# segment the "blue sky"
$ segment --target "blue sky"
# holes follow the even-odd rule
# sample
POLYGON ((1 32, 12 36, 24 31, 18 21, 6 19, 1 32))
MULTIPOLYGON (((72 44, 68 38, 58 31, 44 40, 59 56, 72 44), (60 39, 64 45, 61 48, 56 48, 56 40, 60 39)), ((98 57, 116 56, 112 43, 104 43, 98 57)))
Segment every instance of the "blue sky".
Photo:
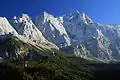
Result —
POLYGON ((119 23, 120 25, 120 0, 0 0, 0 16, 4 16, 8 18, 9 19, 11 19, 14 15, 18 16, 23 13, 27 13, 29 15, 33 18, 36 18, 34 17, 38 15, 42 12, 45 11, 56 16, 62 15, 67 13, 71 11, 81 11, 87 14, 94 22, 98 22, 106 24, 115 24, 119 23))

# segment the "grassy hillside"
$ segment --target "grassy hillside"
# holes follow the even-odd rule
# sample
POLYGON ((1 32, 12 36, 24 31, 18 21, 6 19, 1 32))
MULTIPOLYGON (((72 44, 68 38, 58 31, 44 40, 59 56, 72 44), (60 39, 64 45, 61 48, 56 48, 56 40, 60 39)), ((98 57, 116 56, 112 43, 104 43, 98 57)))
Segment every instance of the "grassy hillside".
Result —
POLYGON ((19 80, 54 80, 78 80, 82 79, 83 80, 87 80, 92 77, 92 74, 90 68, 88 71, 88 67, 86 64, 80 63, 82 65, 75 65, 77 64, 73 62, 75 61, 69 58, 72 57, 63 52, 58 50, 54 49, 49 50, 41 47, 39 45, 35 45, 28 43, 26 43, 20 40, 17 37, 13 36, 12 36, 7 39, 2 41, 0 41, 0 46, 2 49, 2 55, 1 55, 5 60, 1 63, 0 64, 1 69, 0 70, 1 75, 0 76, 0 80, 13 80, 14 74, 16 75, 16 79, 19 80), (24 68, 24 64, 23 57, 24 53, 27 53, 27 55, 29 59, 29 63, 27 68, 24 68), (32 53, 32 58, 31 58, 30 54, 31 55, 32 53), (11 76, 8 75, 11 74, 11 76), (8 77, 5 77, 6 76, 8 77))
POLYGON ((11 60, 0 63, 0 80, 118 80, 120 77, 120 64, 110 64, 98 63, 100 64, 94 63, 90 63, 86 61, 88 63, 80 63, 79 62, 84 61, 84 60, 85 59, 78 58, 74 58, 73 57, 74 61, 72 61, 69 56, 69 58, 64 58, 60 56, 56 56, 58 57, 49 57, 43 60, 37 61, 29 61, 28 67, 26 68, 23 67, 23 62, 21 61, 17 61, 11 60), (75 64, 74 62, 75 60, 76 62, 75 64), (77 62, 79 63, 78 64, 76 64, 77 62))
POLYGON ((29 61, 29 64, 27 68, 24 68, 22 62, 11 61, 7 61, 0 64, 0 67, 2 67, 0 71, 1 74, 0 79, 3 80, 13 80, 11 79, 15 76, 11 74, 14 74, 19 77, 15 80, 19 80, 21 79, 20 75, 21 77, 22 75, 22 80, 88 80, 93 77, 91 71, 92 70, 88 70, 88 66, 83 66, 83 64, 81 64, 81 66, 76 65, 71 62, 68 61, 68 59, 63 58, 59 56, 55 57, 48 57, 47 59, 38 61, 29 61), (9 75, 10 74, 12 75, 10 76, 9 75), (4 77, 7 76, 9 77, 4 77), (11 76, 13 76, 12 78, 11 76))
POLYGON ((116 78, 120 78, 120 74, 119 76, 120 70, 119 63, 115 63, 107 64, 96 61, 92 61, 83 59, 79 57, 75 57, 68 55, 65 53, 61 51, 54 49, 49 50, 45 48, 40 47, 39 45, 35 45, 28 43, 26 43, 18 39, 17 37, 12 36, 8 38, 8 39, 0 41, 0 57, 1 55, 4 59, 4 61, 0 62, 0 80, 119 80, 116 78), (29 59, 28 60, 28 67, 26 68, 24 68, 24 63, 23 56, 26 52, 29 59), (32 57, 30 56, 32 53, 32 57))

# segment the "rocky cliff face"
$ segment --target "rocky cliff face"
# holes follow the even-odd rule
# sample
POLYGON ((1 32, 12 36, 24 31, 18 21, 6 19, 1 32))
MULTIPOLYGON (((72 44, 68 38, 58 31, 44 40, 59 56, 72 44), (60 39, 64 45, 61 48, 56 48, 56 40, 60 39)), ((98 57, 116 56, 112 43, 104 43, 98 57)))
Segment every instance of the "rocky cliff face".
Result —
POLYGON ((34 22, 30 18, 27 14, 23 14, 22 16, 17 18, 16 16, 10 21, 11 25, 9 23, 6 18, 0 18, 0 35, 10 34, 17 35, 21 41, 22 40, 23 40, 28 43, 38 44, 44 48, 57 48, 58 50, 58 47, 62 50, 72 55, 76 56, 80 56, 83 58, 90 59, 94 59, 106 61, 120 60, 120 25, 108 24, 107 25, 105 24, 94 23, 85 13, 79 12, 72 12, 62 16, 56 17, 55 17, 52 15, 45 12, 44 12, 37 16, 37 17, 34 22))
POLYGON ((18 19, 15 15, 11 21, 11 25, 15 28, 19 35, 19 39, 20 38, 24 39, 30 42, 30 40, 42 46, 46 47, 55 48, 59 48, 57 46, 45 39, 41 32, 40 31, 32 21, 28 15, 26 14, 22 14, 20 18, 19 16, 18 19))
MULTIPOLYGON (((117 46, 116 44, 116 40, 118 40, 119 40, 120 36, 120 27, 119 23, 118 25, 108 25, 110 24, 106 25, 97 23, 95 23, 87 16, 83 13, 80 13, 77 12, 70 14, 63 17, 63 24, 66 30, 70 37, 72 45, 71 47, 73 47, 72 53, 77 56, 81 56, 85 58, 95 58, 106 61, 109 60, 116 60, 120 59, 119 50, 120 49, 118 45, 117 46)), ((120 43, 117 41, 118 44, 120 43)))
POLYGON ((17 35, 17 33, 15 29, 13 28, 5 17, 0 17, 0 35, 12 34, 17 35))
MULTIPOLYGON (((76 56, 80 56, 84 58, 91 58, 98 59, 106 61, 112 60, 116 60, 120 59, 119 51, 119 47, 120 46, 116 45, 116 40, 119 40, 120 36, 120 25, 107 25, 103 24, 95 23, 84 13, 80 12, 72 12, 67 14, 63 16, 61 16, 56 18, 49 14, 45 13, 41 14, 36 20, 36 25, 40 28, 42 33, 45 35, 48 40, 56 44, 57 45, 62 42, 63 43, 64 43, 68 42, 72 44, 60 47, 63 50, 67 52, 76 56), (60 38, 60 37, 56 31, 57 30, 60 32, 58 33, 63 32, 68 36, 67 39, 66 41, 65 38, 65 37, 60 38), (64 32, 63 30, 64 27, 64 32), (53 33, 54 31, 55 33, 53 33), (56 30, 55 29, 56 27, 56 30), (58 28, 60 29, 57 29, 58 28), (56 42, 53 42, 54 41, 56 42), (113 46, 115 47, 112 47, 113 46)), ((119 42, 118 43, 119 45, 119 42)))
POLYGON ((35 23, 39 29, 43 34, 48 41, 49 39, 49 41, 54 43, 58 45, 60 47, 62 47, 65 46, 63 47, 71 45, 69 36, 68 35, 63 25, 58 19, 59 18, 56 18, 53 16, 45 12, 42 13, 36 18, 35 23))
POLYGON ((45 39, 42 34, 34 24, 27 14, 21 14, 23 15, 19 18, 14 17, 12 21, 13 21, 13 25, 14 27, 20 35, 22 35, 27 38, 33 40, 41 41, 45 41, 45 39))

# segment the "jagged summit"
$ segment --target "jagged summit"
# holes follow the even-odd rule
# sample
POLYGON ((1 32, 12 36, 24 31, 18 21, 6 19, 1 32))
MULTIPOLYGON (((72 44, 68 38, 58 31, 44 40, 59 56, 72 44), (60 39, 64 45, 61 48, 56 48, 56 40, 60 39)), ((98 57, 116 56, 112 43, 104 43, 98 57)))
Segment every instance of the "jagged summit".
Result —
POLYGON ((49 21, 53 22, 55 18, 54 16, 46 12, 43 12, 38 16, 35 18, 40 20, 38 21, 41 21, 45 23, 45 22, 49 22, 49 21))
POLYGON ((0 17, 0 35, 3 35, 11 33, 11 34, 16 35, 18 34, 14 28, 13 28, 5 17, 0 17))
POLYGON ((23 14, 19 17, 14 16, 12 20, 10 21, 11 25, 9 23, 5 18, 1 18, 0 16, 0 34, 3 35, 10 32, 15 32, 17 35, 17 33, 22 36, 24 36, 25 41, 30 41, 29 40, 36 42, 37 44, 39 43, 43 45, 44 46, 48 46, 49 44, 49 47, 53 46, 61 49, 67 52, 76 56, 80 56, 84 58, 90 58, 104 60, 120 60, 120 37, 120 25, 111 25, 107 24, 107 25, 104 24, 94 23, 91 18, 88 17, 85 13, 76 11, 78 12, 71 12, 62 16, 56 17, 46 12, 41 13, 39 16, 38 15, 33 23, 32 19, 26 14, 23 14), (44 44, 40 42, 45 42, 45 44, 44 44))
POLYGON ((40 14, 41 15, 45 15, 43 16, 49 15, 54 16, 50 14, 45 11, 40 14))
POLYGON ((11 23, 15 29, 16 29, 19 34, 20 35, 27 39, 29 42, 29 40, 33 41, 38 44, 45 47, 53 48, 57 48, 58 50, 58 47, 50 42, 47 41, 49 40, 46 40, 40 31, 32 21, 30 17, 26 14, 22 14, 21 16, 11 20, 11 23))
POLYGON ((86 14, 82 12, 77 11, 75 12, 71 12, 63 16, 64 18, 64 20, 69 21, 72 23, 72 22, 74 23, 76 23, 74 22, 79 23, 79 22, 87 24, 94 23, 92 20, 92 19, 89 18, 86 14))
POLYGON ((29 38, 27 39, 36 40, 45 40, 45 39, 42 35, 42 34, 37 28, 27 14, 22 14, 21 17, 15 18, 14 16, 15 20, 14 18, 11 23, 12 23, 12 24, 21 36, 22 34, 23 36, 29 38))
POLYGON ((35 20, 35 23, 39 29, 43 34, 46 38, 48 40, 51 42, 56 43, 54 44, 58 44, 57 45, 62 47, 63 46, 68 46, 72 43, 70 43, 70 39, 64 27, 58 19, 51 15, 45 12, 44 12, 38 16, 37 17, 35 20))

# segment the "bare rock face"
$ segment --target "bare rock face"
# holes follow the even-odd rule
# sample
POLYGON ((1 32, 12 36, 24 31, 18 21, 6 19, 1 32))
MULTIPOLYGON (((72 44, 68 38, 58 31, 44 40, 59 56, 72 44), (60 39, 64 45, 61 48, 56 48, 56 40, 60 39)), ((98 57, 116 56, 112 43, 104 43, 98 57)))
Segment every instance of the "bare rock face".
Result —
POLYGON ((26 14, 22 14, 22 16, 18 18, 17 18, 15 15, 11 21, 11 23, 18 33, 19 34, 19 38, 24 39, 25 39, 25 41, 31 42, 32 41, 42 46, 52 48, 57 48, 58 50, 58 47, 44 38, 44 37, 37 27, 36 26, 32 21, 28 15, 26 14))
POLYGON ((13 25, 14 27, 20 35, 22 35, 27 38, 32 40, 41 41, 45 41, 45 39, 42 34, 34 24, 27 14, 21 14, 23 15, 19 18, 15 17, 13 18, 13 22, 14 24, 13 25))
POLYGON ((120 26, 119 24, 113 25, 115 24, 102 24, 93 22, 91 18, 88 17, 85 13, 79 12, 72 12, 62 16, 55 17, 52 15, 45 12, 42 12, 35 20, 35 25, 34 23, 30 17, 26 14, 24 14, 20 17, 16 17, 15 15, 11 21, 11 26, 9 23, 6 18, 1 18, 0 16, 0 35, 11 34, 17 35, 20 39, 26 41, 24 42, 35 44, 35 45, 38 44, 44 48, 55 48, 60 49, 70 54, 75 56, 79 56, 86 59, 95 59, 105 61, 113 61, 120 60, 120 26))
POLYGON ((48 41, 52 42, 60 47, 63 47, 71 45, 69 36, 68 35, 63 25, 58 19, 59 18, 56 18, 53 16, 45 12, 42 13, 36 18, 35 23, 39 29, 43 34, 48 41))
POLYGON ((84 58, 88 58, 99 59, 105 61, 114 60, 118 60, 120 59, 119 50, 120 49, 118 45, 116 45, 116 39, 119 45, 119 42, 118 42, 120 38, 120 25, 118 25, 120 24, 116 25, 112 24, 114 25, 109 24, 107 25, 103 24, 95 23, 86 15, 83 13, 78 12, 74 12, 63 16, 62 21, 63 24, 66 30, 70 37, 72 45, 63 49, 66 51, 67 50, 71 50, 71 52, 69 51, 70 54, 74 53, 74 55, 83 57, 84 58), (112 47, 113 46, 115 47, 112 47))
POLYGON ((120 34, 120 25, 108 25, 96 23, 93 22, 91 18, 88 17, 85 13, 79 12, 72 12, 62 16, 56 17, 53 16, 45 12, 44 12, 36 18, 35 23, 41 32, 42 32, 46 39, 55 44, 60 48, 66 52, 73 55, 78 56, 82 56, 80 57, 86 58, 97 59, 105 61, 116 60, 120 60, 120 52, 119 50, 120 48, 119 46, 120 45, 116 45, 116 41, 117 39, 118 43, 119 44, 120 34), (113 45, 114 47, 114 48, 112 47, 113 45))
POLYGON ((9 34, 17 35, 18 34, 14 28, 13 28, 5 17, 0 17, 0 35, 4 35, 9 34))

